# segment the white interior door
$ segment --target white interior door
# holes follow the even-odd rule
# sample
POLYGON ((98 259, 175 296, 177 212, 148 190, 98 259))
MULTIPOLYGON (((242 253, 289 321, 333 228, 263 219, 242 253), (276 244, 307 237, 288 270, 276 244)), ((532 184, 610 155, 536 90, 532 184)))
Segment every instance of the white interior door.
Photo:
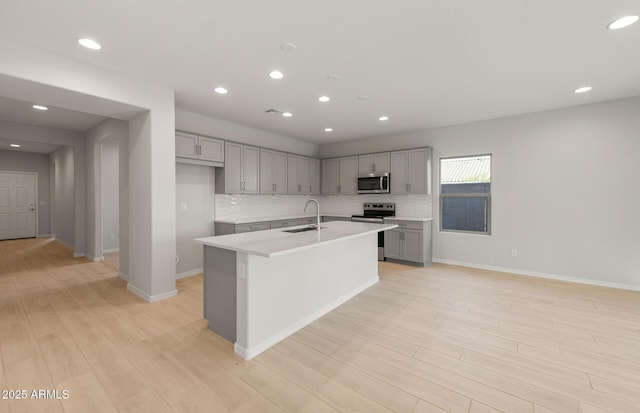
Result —
POLYGON ((12 173, 0 172, 0 240, 19 238, 27 238, 36 236, 36 183, 34 174, 20 173, 12 173))

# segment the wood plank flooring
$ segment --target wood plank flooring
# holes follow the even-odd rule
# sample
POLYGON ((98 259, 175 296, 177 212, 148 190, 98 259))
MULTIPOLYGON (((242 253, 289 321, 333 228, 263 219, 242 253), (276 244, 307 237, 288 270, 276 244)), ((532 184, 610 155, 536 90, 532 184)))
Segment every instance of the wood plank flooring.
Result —
POLYGON ((379 283, 248 363, 233 355, 232 345, 209 331, 202 317, 202 276, 178 280, 179 296, 149 305, 128 291, 112 265, 71 258, 70 251, 51 239, 0 241, 0 390, 12 390, 68 390, 69 399, 0 400, 0 412, 268 412, 563 413, 640 413, 640 293, 551 281, 443 265, 422 269, 381 262, 379 283))

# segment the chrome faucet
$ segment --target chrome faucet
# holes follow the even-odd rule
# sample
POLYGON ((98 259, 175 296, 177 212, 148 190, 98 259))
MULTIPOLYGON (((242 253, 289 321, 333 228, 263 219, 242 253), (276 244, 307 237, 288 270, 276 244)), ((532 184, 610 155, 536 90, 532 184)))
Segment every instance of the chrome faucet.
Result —
POLYGON ((306 210, 309 204, 312 202, 316 204, 317 214, 317 218, 315 227, 318 229, 320 229, 320 221, 319 206, 319 202, 315 199, 309 199, 305 205, 304 212, 306 212, 306 210))

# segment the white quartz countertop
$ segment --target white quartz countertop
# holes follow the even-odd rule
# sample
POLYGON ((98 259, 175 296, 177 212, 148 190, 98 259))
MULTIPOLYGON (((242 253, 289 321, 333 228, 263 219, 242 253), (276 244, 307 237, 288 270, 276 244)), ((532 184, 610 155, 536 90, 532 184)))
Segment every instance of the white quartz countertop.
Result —
POLYGON ((253 232, 209 237, 196 239, 196 242, 205 245, 270 258, 292 253, 319 245, 362 236, 398 227, 394 224, 380 224, 343 221, 322 222, 319 230, 295 233, 284 232, 288 230, 306 227, 307 225, 253 232))
POLYGON ((393 217, 385 217, 385 221, 391 221, 395 220, 402 221, 412 221, 423 222, 432 221, 433 219, 431 216, 430 218, 424 217, 417 217, 399 216, 395 216, 393 217))
MULTIPOLYGON (((297 214, 274 215, 264 216, 243 217, 223 218, 217 218, 213 221, 217 223, 237 224, 254 223, 259 222, 272 221, 301 218, 316 217, 316 214, 310 213, 301 213, 297 214)), ((342 217, 346 217, 351 218, 350 213, 349 215, 342 213, 328 213, 322 212, 320 216, 342 217)))

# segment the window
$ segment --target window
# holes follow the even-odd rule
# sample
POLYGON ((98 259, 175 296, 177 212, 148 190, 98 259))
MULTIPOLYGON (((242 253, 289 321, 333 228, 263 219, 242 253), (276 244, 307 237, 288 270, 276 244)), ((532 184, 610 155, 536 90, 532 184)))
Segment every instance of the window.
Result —
POLYGON ((440 230, 445 231, 453 231, 486 234, 490 234, 490 223, 491 155, 472 156, 440 159, 440 230))

